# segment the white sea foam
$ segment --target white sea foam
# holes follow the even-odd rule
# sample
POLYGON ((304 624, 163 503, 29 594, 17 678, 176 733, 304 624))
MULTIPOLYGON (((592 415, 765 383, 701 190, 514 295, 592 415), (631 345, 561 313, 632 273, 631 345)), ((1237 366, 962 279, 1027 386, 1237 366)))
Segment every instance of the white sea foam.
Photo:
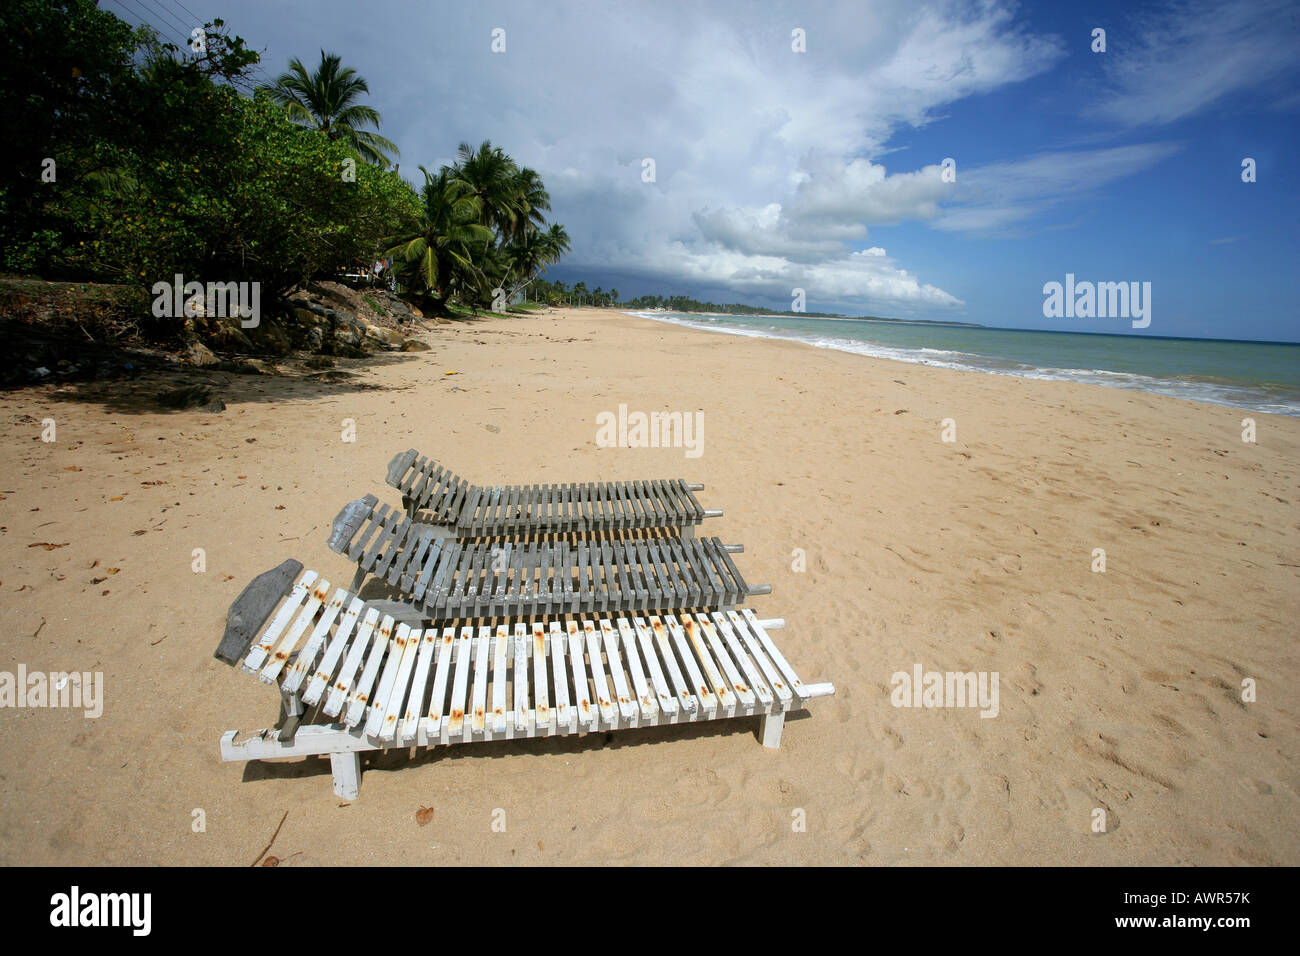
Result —
POLYGON ((755 338, 769 338, 803 342, 815 347, 901 362, 1029 379, 1072 382, 1147 392, 1194 401, 1235 407, 1257 412, 1300 417, 1300 401, 1281 400, 1249 388, 1208 382, 1188 381, 1113 370, 1031 366, 1009 359, 921 346, 896 346, 811 333, 802 334, 773 327, 761 329, 718 324, 731 316, 717 316, 714 322, 701 322, 662 312, 627 312, 626 314, 717 333, 755 338))

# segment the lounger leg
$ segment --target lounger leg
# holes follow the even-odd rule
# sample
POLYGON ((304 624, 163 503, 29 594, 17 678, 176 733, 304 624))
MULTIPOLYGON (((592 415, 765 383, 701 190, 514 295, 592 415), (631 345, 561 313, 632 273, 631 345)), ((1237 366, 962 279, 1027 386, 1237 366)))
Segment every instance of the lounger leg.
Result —
POLYGON ((277 738, 283 743, 293 744, 300 721, 305 709, 296 694, 287 693, 281 688, 282 700, 282 712, 285 718, 277 738))
POLYGON ((358 567, 351 584, 350 589, 354 594, 358 593, 361 586, 365 581, 367 574, 363 568, 358 567))
POLYGON ((785 714, 784 712, 762 716, 760 724, 760 737, 762 745, 767 748, 776 749, 780 746, 785 714))
POLYGON ((410 496, 402 495, 402 507, 408 517, 414 517, 416 512, 413 499, 410 496))
POLYGON ((345 800, 354 800, 358 797, 361 776, 360 761, 360 755, 357 751, 341 753, 334 753, 330 755, 334 791, 336 795, 345 800))

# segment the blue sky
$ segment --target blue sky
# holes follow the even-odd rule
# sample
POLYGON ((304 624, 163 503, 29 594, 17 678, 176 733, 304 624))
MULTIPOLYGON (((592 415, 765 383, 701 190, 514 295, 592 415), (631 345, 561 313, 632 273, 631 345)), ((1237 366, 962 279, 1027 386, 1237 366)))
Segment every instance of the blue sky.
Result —
POLYGON ((1129 332, 1128 319, 1046 319, 1043 283, 1065 279, 1151 282, 1151 326, 1133 334, 1300 340, 1300 197, 1289 162, 1300 153, 1300 5, 1281 1, 1157 3, 837 2, 820 3, 376 2, 361 6, 348 0, 101 0, 101 5, 133 23, 146 19, 176 38, 191 20, 220 17, 264 55, 263 70, 275 76, 295 54, 313 66, 325 47, 365 75, 407 178, 452 159, 458 142, 488 139, 542 174, 573 243, 571 255, 548 275, 633 295, 652 292, 789 309, 793 288, 805 289, 807 309, 1075 331, 1129 332), (1244 157, 1256 159, 1256 183, 1241 182, 1244 157), (505 29, 505 52, 492 52, 492 30, 505 29), (955 183, 939 175, 945 157, 956 161, 955 183), (1106 52, 1090 50, 1098 27, 1106 30, 1106 52), (796 27, 806 34, 806 53, 791 50, 796 27), (641 178, 645 158, 655 159, 655 182, 641 178))

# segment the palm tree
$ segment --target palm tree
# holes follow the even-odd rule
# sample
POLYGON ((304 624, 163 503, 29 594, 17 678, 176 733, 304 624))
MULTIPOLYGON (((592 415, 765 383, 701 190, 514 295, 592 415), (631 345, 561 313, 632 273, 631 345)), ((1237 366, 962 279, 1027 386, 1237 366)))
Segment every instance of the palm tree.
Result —
POLYGON ((570 249, 570 238, 562 224, 552 224, 542 238, 545 245, 547 264, 558 262, 570 249))
POLYGON ((468 186, 480 205, 480 224, 495 229, 500 236, 511 235, 518 220, 528 214, 518 188, 519 166, 498 147, 493 147, 489 141, 483 141, 476 150, 467 143, 460 143, 454 174, 468 186))
POLYGON ((545 213, 551 210, 549 194, 543 185, 540 175, 533 169, 525 167, 518 170, 511 183, 516 195, 516 203, 519 208, 513 227, 512 233, 517 238, 544 226, 546 220, 545 213))
POLYGON ((508 273, 512 280, 510 291, 512 297, 531 280, 546 270, 547 266, 560 260, 568 250, 570 242, 566 231, 562 225, 554 224, 545 233, 534 228, 527 231, 522 237, 513 239, 502 247, 508 259, 509 264, 508 273))
POLYGON ((291 58, 288 71, 280 75, 268 90, 274 99, 285 106, 289 118, 297 123, 324 131, 331 139, 344 141, 363 161, 386 168, 390 162, 389 155, 398 156, 397 146, 384 137, 363 127, 372 126, 379 128, 381 121, 380 114, 374 108, 355 102, 361 95, 369 92, 367 82, 352 68, 342 66, 340 56, 321 51, 320 67, 310 74, 298 58, 291 58))
POLYGON ((483 278, 482 270, 475 264, 476 250, 492 239, 492 232, 480 223, 479 201, 466 184, 445 165, 435 177, 421 166, 426 181, 422 191, 423 207, 417 234, 387 252, 400 264, 398 270, 406 283, 434 302, 434 308, 445 315, 447 300, 454 291, 476 289, 483 278))

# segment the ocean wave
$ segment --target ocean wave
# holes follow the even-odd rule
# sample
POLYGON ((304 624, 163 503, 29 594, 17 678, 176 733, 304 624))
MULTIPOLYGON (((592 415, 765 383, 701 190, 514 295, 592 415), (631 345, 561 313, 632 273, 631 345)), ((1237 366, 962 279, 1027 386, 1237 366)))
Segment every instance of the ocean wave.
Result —
POLYGON ((1257 412, 1300 417, 1300 400, 1279 397, 1244 385, 1166 378, 1139 373, 1095 368, 1072 368, 1030 365, 1008 358, 920 346, 891 345, 812 333, 802 333, 776 328, 749 328, 719 324, 725 317, 705 323, 671 313, 645 311, 626 314, 721 334, 802 342, 814 347, 900 362, 1028 379, 1071 382, 1140 391, 1205 403, 1229 406, 1257 412))

